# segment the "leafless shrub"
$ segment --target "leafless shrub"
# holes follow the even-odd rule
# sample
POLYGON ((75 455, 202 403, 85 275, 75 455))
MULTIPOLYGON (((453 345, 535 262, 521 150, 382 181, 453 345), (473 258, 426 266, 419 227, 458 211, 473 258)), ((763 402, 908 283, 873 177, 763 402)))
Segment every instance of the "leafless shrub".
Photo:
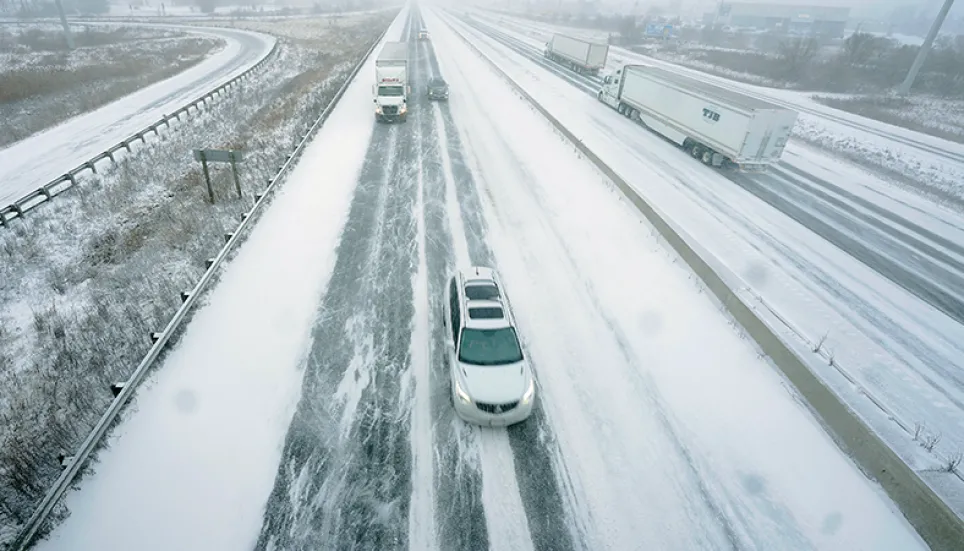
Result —
POLYGON ((794 38, 789 38, 781 42, 778 48, 778 56, 784 65, 784 69, 788 75, 799 75, 808 69, 816 56, 819 49, 819 44, 815 38, 811 37, 796 37, 794 38))
POLYGON ((944 467, 944 470, 949 473, 955 473, 958 469, 964 459, 964 453, 958 452, 947 459, 947 461, 944 467))
POLYGON ((941 441, 942 437, 941 433, 938 433, 925 436, 921 441, 921 445, 928 451, 933 451, 936 445, 941 441))
POLYGON ((816 353, 820 353, 823 346, 829 335, 829 333, 824 333, 821 337, 813 347, 812 352, 816 353))

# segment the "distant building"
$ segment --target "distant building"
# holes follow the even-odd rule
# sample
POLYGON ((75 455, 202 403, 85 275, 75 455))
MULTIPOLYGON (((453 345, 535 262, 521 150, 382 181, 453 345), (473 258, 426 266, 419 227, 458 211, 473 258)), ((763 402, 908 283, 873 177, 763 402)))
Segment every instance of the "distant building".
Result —
POLYGON ((736 2, 726 2, 719 4, 717 12, 711 18, 715 24, 735 27, 786 32, 790 34, 819 35, 838 38, 843 36, 850 12, 850 7, 794 5, 736 2))

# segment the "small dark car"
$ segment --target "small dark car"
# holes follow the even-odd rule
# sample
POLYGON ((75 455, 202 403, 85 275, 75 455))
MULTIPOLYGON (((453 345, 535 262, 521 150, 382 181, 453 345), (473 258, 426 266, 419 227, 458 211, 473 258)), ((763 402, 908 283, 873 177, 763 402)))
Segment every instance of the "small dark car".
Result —
POLYGON ((447 100, 449 93, 447 83, 440 77, 434 77, 428 82, 427 89, 427 94, 430 100, 447 100))

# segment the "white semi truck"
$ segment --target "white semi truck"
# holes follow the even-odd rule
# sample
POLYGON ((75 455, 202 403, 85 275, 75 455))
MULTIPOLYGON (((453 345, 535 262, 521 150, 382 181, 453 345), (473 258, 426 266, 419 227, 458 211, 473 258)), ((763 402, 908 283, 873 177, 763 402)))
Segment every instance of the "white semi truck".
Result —
POLYGON ((411 93, 408 81, 408 44, 404 42, 386 42, 379 53, 375 63, 375 74, 376 80, 373 87, 376 120, 383 122, 405 122, 407 118, 407 99, 411 93))
POLYGON ((641 123, 690 152, 692 156, 713 167, 733 167, 748 171, 762 171, 779 160, 795 123, 798 113, 763 100, 660 68, 642 65, 627 65, 605 78, 597 98, 625 116, 641 123))
POLYGON ((605 66, 608 55, 609 45, 592 42, 560 34, 555 34, 546 45, 544 53, 545 57, 568 67, 577 72, 590 74, 596 76, 605 66))

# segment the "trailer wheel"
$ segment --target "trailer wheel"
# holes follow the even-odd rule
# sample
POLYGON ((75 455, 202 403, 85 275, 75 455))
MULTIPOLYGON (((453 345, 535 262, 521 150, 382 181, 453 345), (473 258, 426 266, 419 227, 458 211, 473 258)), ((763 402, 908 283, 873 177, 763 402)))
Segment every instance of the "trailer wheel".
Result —
POLYGON ((597 100, 602 101, 603 101, 603 93, 601 89, 598 93, 597 91, 597 100))
POLYGON ((703 163, 707 165, 711 165, 714 152, 710 150, 706 149, 702 154, 701 159, 703 163))
POLYGON ((623 114, 624 112, 625 105, 621 103, 617 105, 617 110, 619 114, 623 114))
POLYGON ((699 144, 694 144, 691 150, 691 155, 695 158, 700 159, 702 155, 703 149, 703 147, 699 144))

